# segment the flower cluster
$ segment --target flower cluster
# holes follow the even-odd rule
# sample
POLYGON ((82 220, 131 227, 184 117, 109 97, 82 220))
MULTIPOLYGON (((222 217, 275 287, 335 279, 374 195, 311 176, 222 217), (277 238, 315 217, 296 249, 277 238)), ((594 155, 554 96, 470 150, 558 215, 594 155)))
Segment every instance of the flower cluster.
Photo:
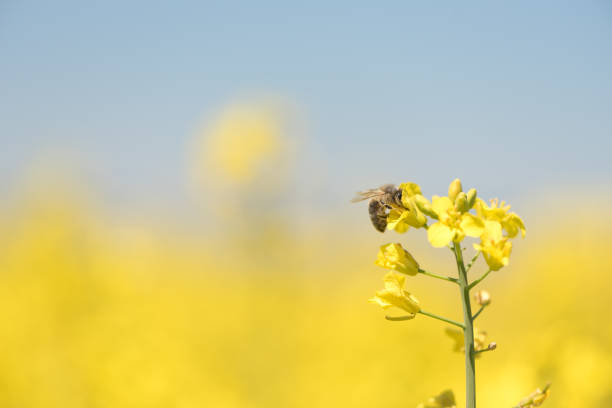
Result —
POLYGON ((477 196, 477 191, 472 188, 467 193, 463 191, 460 179, 456 179, 450 183, 447 196, 440 196, 434 195, 430 201, 422 195, 420 187, 414 183, 404 183, 400 185, 402 208, 395 208, 390 211, 387 220, 387 228, 402 233, 406 232, 410 227, 417 228, 426 228, 428 239, 431 245, 438 248, 461 242, 466 236, 480 239, 480 243, 474 244, 474 248, 483 254, 485 260, 491 270, 498 270, 507 265, 512 248, 512 244, 509 240, 517 236, 519 232, 523 238, 526 231, 522 219, 515 213, 509 212, 510 206, 496 200, 491 200, 489 206, 477 196), (432 225, 427 224, 427 216, 434 221, 432 225))
MULTIPOLYGON (((477 191, 473 188, 464 193, 460 179, 456 179, 450 183, 447 196, 433 196, 431 201, 424 197, 418 184, 408 182, 400 185, 402 207, 393 206, 387 217, 387 229, 403 233, 412 228, 426 228, 428 240, 433 247, 442 247, 461 242, 466 236, 480 238, 480 242, 473 247, 482 254, 490 270, 496 271, 507 265, 512 248, 512 244, 509 240, 517 236, 519 232, 525 237, 525 227, 521 218, 515 213, 509 212, 510 206, 492 199, 489 206, 477 196, 477 191), (428 226, 428 218, 435 222, 428 226)), ((418 303, 415 298, 403 289, 405 278, 392 273, 397 272, 407 275, 414 276, 421 271, 415 258, 398 243, 390 243, 380 247, 375 264, 392 271, 384 277, 385 289, 377 293, 371 301, 386 308, 395 306, 412 314, 415 307, 405 305, 418 303)))

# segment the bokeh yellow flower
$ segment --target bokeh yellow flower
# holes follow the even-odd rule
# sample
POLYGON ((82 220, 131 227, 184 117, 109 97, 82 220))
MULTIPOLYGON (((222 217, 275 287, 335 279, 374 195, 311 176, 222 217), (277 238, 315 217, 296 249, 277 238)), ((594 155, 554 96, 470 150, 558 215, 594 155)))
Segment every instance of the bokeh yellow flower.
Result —
POLYGON ((286 149, 283 131, 283 122, 278 110, 269 105, 263 104, 241 104, 231 106, 225 109, 205 134, 205 143, 201 148, 207 167, 197 170, 213 174, 206 175, 210 178, 214 178, 218 181, 243 185, 251 183, 256 178, 261 176, 263 168, 278 160, 286 149))
POLYGON ((435 223, 428 228, 428 239, 432 246, 437 247, 443 247, 448 245, 451 241, 456 242, 460 242, 466 236, 477 237, 481 235, 484 229, 484 224, 481 219, 469 213, 462 213, 456 209, 453 203, 449 197, 432 196, 432 208, 438 217, 439 221, 435 223))
POLYGON ((369 299, 370 302, 380 305, 383 309, 387 309, 391 307, 396 307, 405 311, 413 315, 420 311, 420 305, 418 300, 412 295, 404 290, 405 276, 396 273, 391 271, 386 274, 384 278, 385 289, 377 292, 373 298, 369 299))
POLYGON ((519 402, 518 408, 531 408, 540 406, 546 399, 550 394, 550 383, 542 389, 539 388, 519 402))
POLYGON ((456 404, 454 394, 451 390, 446 390, 436 396, 431 397, 425 402, 420 404, 415 408, 456 408, 456 404))
POLYGON ((508 237, 503 236, 502 231, 502 227, 500 223, 496 221, 485 221, 485 227, 481 237, 481 244, 474 244, 474 248, 482 253, 486 262, 491 270, 495 271, 500 269, 508 264, 512 248, 512 243, 508 241, 508 237))
MULTIPOLYGON (((464 343, 464 334, 463 330, 447 327, 444 332, 454 341, 453 351, 458 352, 464 352, 465 348, 464 343)), ((486 339, 487 333, 484 331, 474 327, 474 347, 475 351, 484 350, 488 348, 488 344, 486 343, 486 339)), ((480 353, 476 355, 478 357, 480 353)))
POLYGON ((380 247, 375 264, 387 269, 394 270, 409 275, 413 276, 418 273, 419 265, 412 255, 407 251, 398 243, 389 243, 380 247))

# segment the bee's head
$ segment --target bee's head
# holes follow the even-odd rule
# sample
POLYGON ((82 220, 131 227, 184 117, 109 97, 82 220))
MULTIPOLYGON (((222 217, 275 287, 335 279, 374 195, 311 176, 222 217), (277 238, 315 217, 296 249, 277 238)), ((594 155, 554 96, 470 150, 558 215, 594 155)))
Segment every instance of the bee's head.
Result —
POLYGON ((402 191, 401 189, 397 189, 397 190, 393 192, 393 200, 397 205, 402 206, 402 191))

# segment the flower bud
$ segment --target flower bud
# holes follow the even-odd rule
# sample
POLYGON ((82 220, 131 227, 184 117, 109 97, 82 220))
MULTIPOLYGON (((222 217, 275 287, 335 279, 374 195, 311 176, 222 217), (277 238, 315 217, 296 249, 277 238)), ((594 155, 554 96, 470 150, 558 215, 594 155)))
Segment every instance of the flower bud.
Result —
POLYGON ((417 274, 419 269, 419 265, 412 255, 407 251, 398 243, 391 243, 381 246, 375 263, 375 264, 387 269, 394 270, 398 272, 413 276, 417 274))
POLYGON ((417 211, 416 215, 416 219, 419 226, 422 226, 426 224, 427 223, 427 219, 424 214, 420 211, 417 211))
POLYGON ((489 293, 485 290, 480 290, 474 294, 474 300, 481 306, 486 306, 490 304, 491 302, 491 297, 489 293))
POLYGON ((457 196, 455 200, 455 207, 459 212, 463 213, 468 211, 469 210, 467 197, 466 193, 462 192, 460 192, 457 196))
POLYGON ((475 188, 471 188, 467 193, 467 195, 468 209, 474 208, 473 207, 476 201, 477 196, 477 192, 475 188))
POLYGON ((431 204, 425 197, 419 194, 420 195, 415 195, 414 198, 416 205, 421 212, 430 217, 436 219, 438 219, 438 215, 433 211, 431 204))
POLYGON ((458 194, 462 191, 462 187, 460 179, 457 178, 450 183, 448 191, 448 196, 450 200, 454 202, 458 194))

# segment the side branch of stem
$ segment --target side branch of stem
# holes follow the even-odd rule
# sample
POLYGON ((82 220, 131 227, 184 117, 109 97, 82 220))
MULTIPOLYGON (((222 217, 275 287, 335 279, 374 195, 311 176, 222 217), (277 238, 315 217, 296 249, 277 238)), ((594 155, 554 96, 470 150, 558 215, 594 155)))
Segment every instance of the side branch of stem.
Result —
POLYGON ((430 317, 459 327, 463 329, 465 329, 464 325, 456 321, 428 312, 421 310, 418 313, 425 315, 430 317))
POLYGON ((472 319, 473 321, 476 320, 476 319, 486 307, 488 305, 482 305, 478 311, 473 315, 472 319))
POLYGON ((456 278, 448 277, 443 276, 432 273, 419 268, 418 271, 418 273, 428 276, 438 279, 452 282, 458 284, 458 280, 456 278))
POLYGON ((468 289, 469 290, 470 290, 477 285, 489 275, 492 270, 490 268, 486 273, 481 276, 481 277, 469 284, 468 289))

